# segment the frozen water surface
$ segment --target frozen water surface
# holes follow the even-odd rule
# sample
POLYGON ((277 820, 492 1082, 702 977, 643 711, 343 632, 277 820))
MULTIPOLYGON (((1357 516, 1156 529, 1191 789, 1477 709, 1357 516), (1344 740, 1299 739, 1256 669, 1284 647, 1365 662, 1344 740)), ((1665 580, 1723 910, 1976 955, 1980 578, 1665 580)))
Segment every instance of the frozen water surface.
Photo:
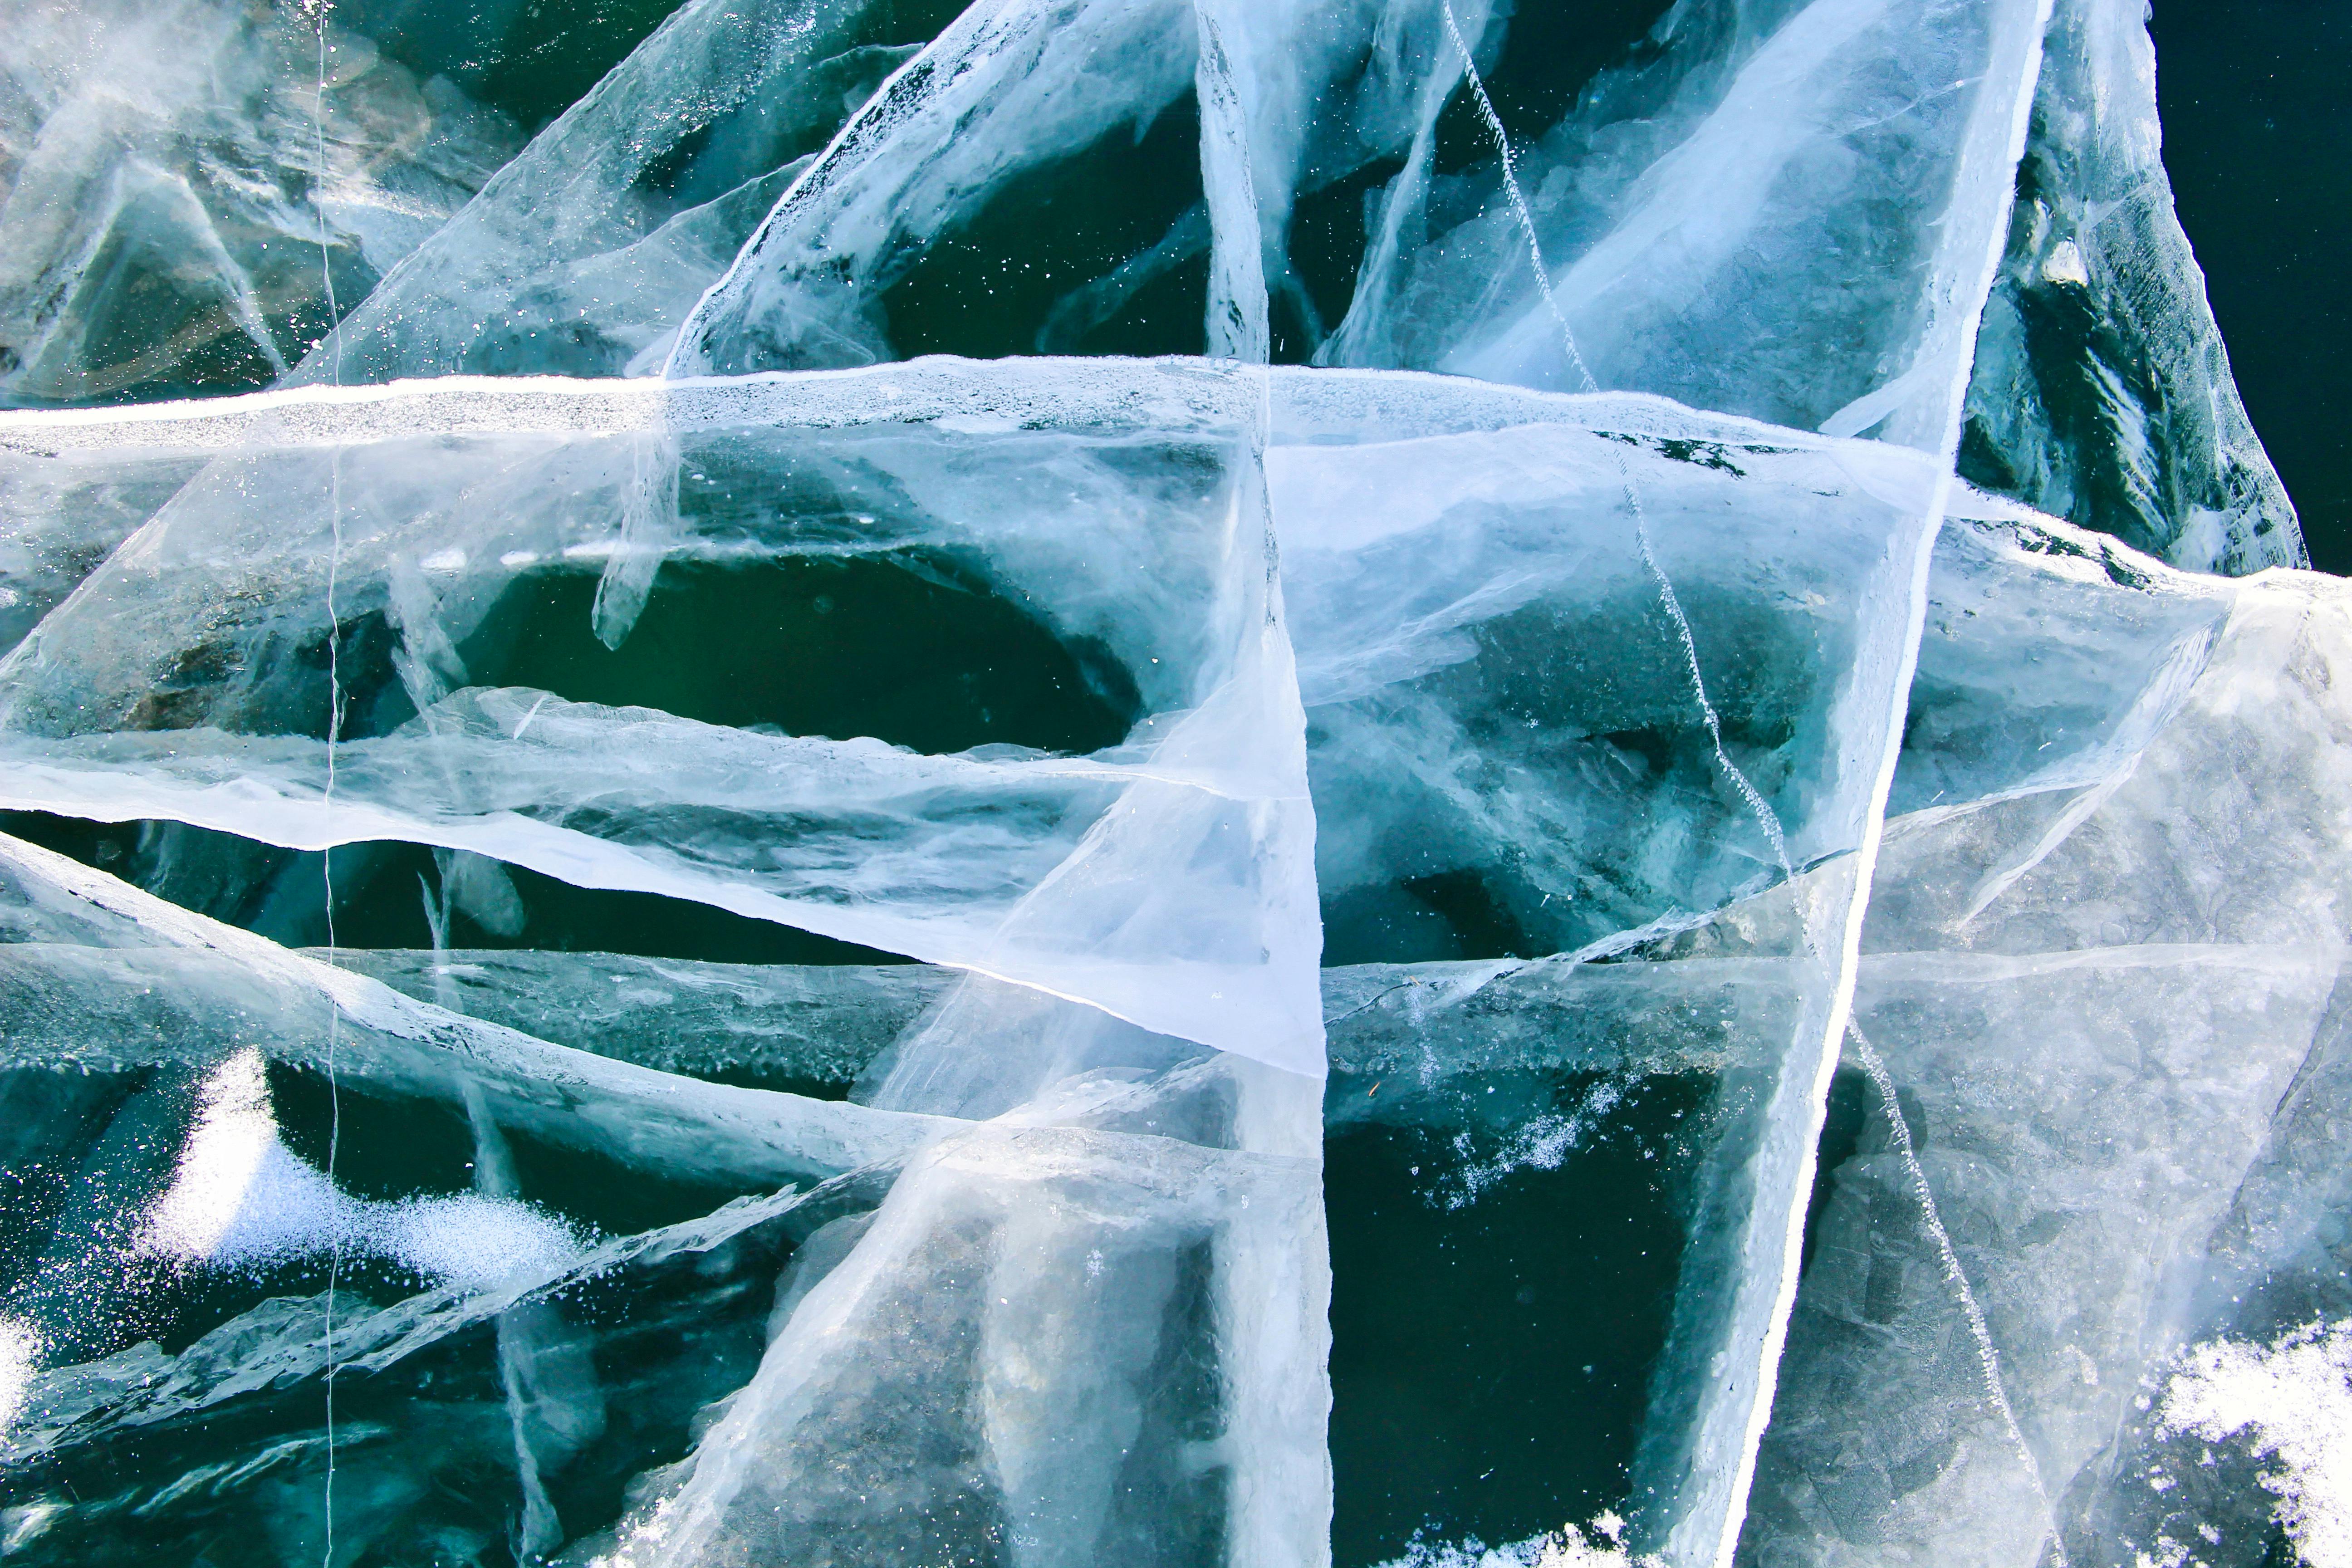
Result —
POLYGON ((2352 599, 2307 571, 2295 516, 2242 410, 2163 180, 2143 16, 2120 0, 1692 0, 1615 5, 1093 0, 281 6, 38 3, 0 30, 0 1555, 29 1563, 1243 1565, 2337 1563, 2347 1548, 2347 930, 2352 599))

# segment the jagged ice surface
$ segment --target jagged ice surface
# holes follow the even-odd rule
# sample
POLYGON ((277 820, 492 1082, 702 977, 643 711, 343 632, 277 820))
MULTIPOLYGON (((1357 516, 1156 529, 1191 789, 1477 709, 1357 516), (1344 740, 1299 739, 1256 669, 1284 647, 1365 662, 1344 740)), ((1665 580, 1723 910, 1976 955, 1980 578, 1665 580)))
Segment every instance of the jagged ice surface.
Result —
POLYGON ((33 1562, 1199 1564, 2257 1562, 2342 1555, 2346 1179, 2344 594, 2303 562, 2295 516, 2244 416, 2159 174, 2149 48, 2137 9, 2104 0, 1682 0, 1607 13, 1443 1, 1009 0, 470 8, 42 3, 0 27, 0 1554, 33 1562), (627 55, 543 111, 520 108, 571 27, 627 55))

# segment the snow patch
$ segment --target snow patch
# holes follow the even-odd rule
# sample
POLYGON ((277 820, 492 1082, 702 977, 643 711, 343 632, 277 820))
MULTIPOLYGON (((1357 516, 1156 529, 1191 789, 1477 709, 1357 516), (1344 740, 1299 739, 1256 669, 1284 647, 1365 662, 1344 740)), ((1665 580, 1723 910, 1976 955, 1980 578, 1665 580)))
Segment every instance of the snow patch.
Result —
POLYGON ((2352 1568, 2352 1319, 2331 1325, 2315 1322, 2283 1335, 2266 1346, 2217 1340, 2192 1348, 2168 1384, 2158 1430, 2168 1435, 2189 1431, 2210 1443, 2248 1432, 2255 1452, 2277 1461, 2262 1484, 2279 1498, 2273 1512, 2309 1568, 2352 1568))
MULTIPOLYGON (((151 1215, 141 1239, 146 1250, 187 1262, 228 1268, 257 1268, 336 1249, 370 1252, 444 1282, 484 1287, 520 1273, 559 1271, 581 1252, 584 1240, 571 1225, 521 1201, 471 1194, 383 1202, 355 1198, 285 1145, 276 1122, 262 1054, 249 1047, 226 1058, 209 1073, 200 1091, 194 1124, 180 1156, 173 1184, 151 1215)), ((5 1408, 7 1373, 5 1347, 0 1347, 0 1408, 5 1408)))

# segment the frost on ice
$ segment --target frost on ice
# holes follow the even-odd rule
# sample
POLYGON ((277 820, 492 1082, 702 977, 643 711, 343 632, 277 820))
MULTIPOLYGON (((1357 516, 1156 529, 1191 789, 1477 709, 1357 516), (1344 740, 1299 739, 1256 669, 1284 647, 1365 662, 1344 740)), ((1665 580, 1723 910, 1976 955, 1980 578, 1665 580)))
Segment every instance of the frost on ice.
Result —
POLYGON ((2158 173, 2149 47, 2137 10, 2100 0, 1678 0, 1637 28, 1465 0, 684 4, 656 18, 602 77, 529 112, 514 82, 552 58, 539 7, 285 9, 194 0, 162 9, 43 3, 0 21, 0 1554, 43 1561, 1132 1564, 2002 1563, 2336 1560, 2342 1320, 2343 923, 2347 619, 2245 418, 2158 173))

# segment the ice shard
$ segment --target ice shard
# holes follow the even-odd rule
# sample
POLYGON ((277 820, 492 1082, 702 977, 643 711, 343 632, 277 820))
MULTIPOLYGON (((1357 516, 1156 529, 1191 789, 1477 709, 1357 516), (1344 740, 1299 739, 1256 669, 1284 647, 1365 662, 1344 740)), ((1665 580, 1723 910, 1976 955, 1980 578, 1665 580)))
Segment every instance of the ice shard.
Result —
POLYGON ((2159 159, 2154 53, 2138 5, 2087 3, 2060 6, 2053 17, 2003 265, 1978 347, 1960 470, 1972 479, 2192 570, 2242 574, 2269 565, 2307 565, 2296 513, 2244 411, 2159 159))

